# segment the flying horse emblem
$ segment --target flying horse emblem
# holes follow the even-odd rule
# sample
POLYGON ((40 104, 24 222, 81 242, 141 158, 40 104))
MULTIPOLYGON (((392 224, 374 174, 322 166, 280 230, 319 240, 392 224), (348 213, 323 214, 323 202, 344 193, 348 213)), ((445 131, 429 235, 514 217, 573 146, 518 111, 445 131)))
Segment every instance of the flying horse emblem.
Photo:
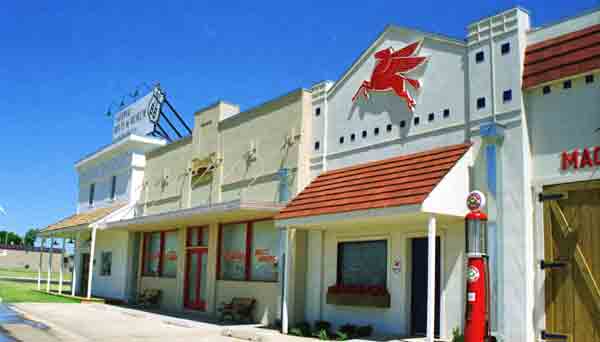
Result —
POLYGON ((422 44, 422 41, 416 41, 395 52, 391 47, 375 53, 376 63, 370 81, 364 81, 352 99, 354 103, 361 95, 368 99, 371 91, 392 91, 406 102, 409 110, 413 112, 416 105, 415 101, 406 88, 406 81, 415 89, 420 89, 421 85, 419 80, 409 78, 405 74, 413 70, 424 63, 429 58, 424 56, 415 56, 422 44))

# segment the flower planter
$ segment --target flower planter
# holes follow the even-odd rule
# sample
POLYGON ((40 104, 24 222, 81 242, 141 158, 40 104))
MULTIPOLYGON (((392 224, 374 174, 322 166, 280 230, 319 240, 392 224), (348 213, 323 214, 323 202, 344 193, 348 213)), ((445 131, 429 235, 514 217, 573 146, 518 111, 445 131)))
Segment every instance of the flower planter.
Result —
POLYGON ((331 286, 327 293, 326 300, 326 304, 349 306, 371 307, 386 308, 390 308, 390 294, 384 289, 378 289, 374 291, 371 289, 346 289, 334 286, 331 286))

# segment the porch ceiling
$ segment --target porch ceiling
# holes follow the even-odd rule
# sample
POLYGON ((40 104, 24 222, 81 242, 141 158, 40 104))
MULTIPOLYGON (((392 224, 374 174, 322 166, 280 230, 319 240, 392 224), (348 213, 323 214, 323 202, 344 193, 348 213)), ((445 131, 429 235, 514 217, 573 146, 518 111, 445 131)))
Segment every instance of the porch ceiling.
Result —
MULTIPOLYGON (((405 230, 426 230, 428 219, 432 214, 421 211, 421 206, 415 205, 409 206, 367 210, 341 214, 326 215, 322 215, 310 218, 302 218, 286 220, 285 225, 291 228, 311 230, 333 230, 353 228, 385 227, 385 228, 405 230)), ((449 227, 463 226, 463 218, 457 216, 440 214, 435 216, 439 225, 449 227)), ((281 221, 277 221, 279 226, 281 221)))
POLYGON ((164 230, 185 226, 196 226, 205 225, 213 223, 223 223, 254 220, 271 218, 284 207, 282 205, 270 202, 244 202, 237 200, 229 202, 219 203, 213 205, 184 209, 149 215, 113 222, 108 222, 98 225, 100 229, 122 230, 133 231, 164 230))

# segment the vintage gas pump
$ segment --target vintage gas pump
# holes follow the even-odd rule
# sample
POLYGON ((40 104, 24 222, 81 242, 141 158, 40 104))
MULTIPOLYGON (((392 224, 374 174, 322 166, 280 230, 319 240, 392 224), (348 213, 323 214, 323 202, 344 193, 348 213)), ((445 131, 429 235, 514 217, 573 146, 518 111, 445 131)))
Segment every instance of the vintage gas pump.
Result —
POLYGON ((468 261, 467 270, 467 296, 465 326, 464 334, 466 342, 496 341, 490 334, 489 315, 489 305, 490 301, 487 246, 487 215, 480 210, 485 206, 485 198, 484 194, 478 191, 472 191, 467 198, 467 206, 470 211, 466 216, 465 220, 466 240, 466 248, 468 261))

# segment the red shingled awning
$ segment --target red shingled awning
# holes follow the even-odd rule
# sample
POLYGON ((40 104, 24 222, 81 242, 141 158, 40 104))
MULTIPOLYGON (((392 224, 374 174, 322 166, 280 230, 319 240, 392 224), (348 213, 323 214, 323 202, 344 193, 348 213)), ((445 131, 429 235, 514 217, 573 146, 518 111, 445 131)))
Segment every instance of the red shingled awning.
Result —
POLYGON ((421 204, 452 168, 470 148, 470 142, 387 159, 330 171, 322 174, 314 180, 274 218, 280 220, 301 217, 341 213, 361 210, 399 206, 421 204))
POLYGON ((600 68, 600 24, 547 40, 528 46, 526 50, 523 80, 523 89, 531 88, 544 83, 587 72, 600 68))

